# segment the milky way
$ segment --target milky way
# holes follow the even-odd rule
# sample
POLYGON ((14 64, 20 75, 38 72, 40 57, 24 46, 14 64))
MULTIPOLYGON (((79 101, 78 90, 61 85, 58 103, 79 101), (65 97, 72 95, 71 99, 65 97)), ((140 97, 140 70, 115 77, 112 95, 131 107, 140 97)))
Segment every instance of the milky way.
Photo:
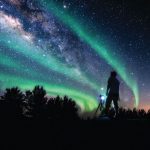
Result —
POLYGON ((72 98, 78 103, 82 110, 91 111, 96 108, 98 103, 97 98, 100 93, 105 95, 107 81, 110 71, 114 69, 118 72, 121 83, 121 88, 120 93, 122 101, 122 105, 127 106, 135 105, 133 106, 138 106, 139 100, 139 95, 137 79, 127 72, 131 72, 131 69, 127 67, 124 60, 120 57, 119 53, 115 54, 113 49, 107 46, 101 36, 101 34, 97 37, 94 31, 90 29, 90 24, 84 24, 81 18, 73 16, 67 9, 69 7, 63 3, 63 5, 54 1, 38 0, 40 1, 26 0, 1 0, 0 3, 0 67, 0 88, 2 93, 6 87, 19 86, 22 90, 31 89, 36 85, 43 85, 47 91, 48 95, 53 96, 59 95, 62 96, 67 95, 72 98))

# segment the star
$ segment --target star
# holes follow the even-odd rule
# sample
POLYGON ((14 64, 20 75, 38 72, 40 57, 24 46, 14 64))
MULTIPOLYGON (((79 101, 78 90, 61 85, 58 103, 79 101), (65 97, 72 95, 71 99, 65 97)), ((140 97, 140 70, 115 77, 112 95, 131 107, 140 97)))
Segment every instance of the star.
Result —
POLYGON ((104 89, 105 88, 101 87, 101 91, 104 91, 104 89))

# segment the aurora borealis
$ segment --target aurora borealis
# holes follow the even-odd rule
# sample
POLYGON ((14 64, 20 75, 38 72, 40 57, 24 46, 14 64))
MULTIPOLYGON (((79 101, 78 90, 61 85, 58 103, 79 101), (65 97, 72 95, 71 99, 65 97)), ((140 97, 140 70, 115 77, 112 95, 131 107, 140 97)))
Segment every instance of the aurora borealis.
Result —
MULTIPOLYGON (((124 45, 121 47, 119 43, 118 45, 112 40, 110 38, 102 28, 97 29, 97 26, 101 26, 100 22, 91 19, 92 15, 88 17, 88 15, 83 15, 86 11, 90 12, 88 6, 91 6, 92 1, 88 2, 85 0, 82 2, 77 1, 41 0, 0 0, 0 71, 0 88, 1 94, 6 87, 17 86, 24 90, 31 89, 36 85, 43 85, 47 91, 48 95, 53 96, 59 95, 62 96, 67 95, 75 100, 79 105, 83 111, 91 111, 96 108, 98 103, 97 98, 100 93, 105 95, 105 92, 110 71, 114 69, 118 72, 121 85, 120 94, 123 106, 130 107, 134 106, 138 107, 140 99, 144 99, 141 95, 145 92, 140 93, 140 83, 138 82, 139 76, 141 70, 136 72, 135 68, 139 65, 134 65, 133 60, 138 63, 138 59, 132 58, 132 51, 128 50, 128 55, 125 55, 126 49, 124 45), (132 59, 131 63, 126 59, 132 59), (79 9, 83 10, 79 13, 79 9)), ((104 16, 96 13, 97 8, 95 8, 95 16, 103 17, 104 16)), ((146 82, 146 80, 139 80, 142 84, 146 82)), ((105 1, 103 5, 107 5, 105 1)), ((123 34, 121 31, 119 35, 123 34)))

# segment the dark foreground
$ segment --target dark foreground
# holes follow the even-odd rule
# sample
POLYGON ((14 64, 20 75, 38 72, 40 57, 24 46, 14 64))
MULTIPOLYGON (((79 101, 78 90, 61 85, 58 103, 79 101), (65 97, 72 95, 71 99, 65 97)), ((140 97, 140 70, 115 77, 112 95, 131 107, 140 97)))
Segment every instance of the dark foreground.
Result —
POLYGON ((1 121, 0 132, 0 139, 1 137, 0 145, 0 149, 4 148, 8 149, 43 149, 41 150, 50 149, 66 149, 64 150, 71 149, 104 149, 102 148, 109 149, 107 148, 116 149, 136 149, 134 148, 143 149, 150 149, 150 121, 142 120, 144 121, 134 120, 123 120, 125 121, 117 120, 110 120, 88 121, 36 121, 30 120, 32 121, 27 121, 1 121))

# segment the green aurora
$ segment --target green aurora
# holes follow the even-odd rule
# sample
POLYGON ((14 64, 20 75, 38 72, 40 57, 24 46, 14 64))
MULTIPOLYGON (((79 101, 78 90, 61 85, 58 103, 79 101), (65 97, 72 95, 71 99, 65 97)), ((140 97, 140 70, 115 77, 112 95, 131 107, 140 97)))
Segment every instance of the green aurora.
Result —
MULTIPOLYGON (((47 91, 48 95, 53 96, 59 95, 62 96, 67 95, 75 100, 80 107, 82 111, 91 111, 97 107, 98 103, 96 99, 96 96, 84 91, 81 91, 77 88, 65 85, 58 85, 50 81, 45 82, 45 78, 48 78, 48 76, 41 73, 37 73, 30 68, 29 67, 27 72, 22 62, 11 58, 7 54, 7 52, 3 53, 0 48, 0 65, 11 69, 15 69, 18 74, 14 75, 8 74, 10 73, 0 72, 1 89, 3 90, 8 87, 17 86, 24 90, 31 89, 36 85, 42 85, 47 91), (41 80, 37 79, 39 75, 41 80)), ((3 30, 0 35, 0 45, 10 50, 18 53, 23 55, 44 67, 48 70, 54 71, 71 79, 80 84, 85 85, 91 89, 96 91, 98 94, 100 87, 94 80, 94 79, 88 76, 81 70, 78 73, 76 69, 68 67, 59 60, 53 56, 49 55, 42 57, 42 49, 37 47, 32 43, 30 43, 21 38, 20 37, 19 33, 15 32, 9 33, 3 30)), ((44 7, 48 9, 50 13, 52 13, 62 22, 66 25, 81 39, 87 44, 98 54, 100 58, 103 58, 111 67, 115 69, 126 83, 128 87, 132 90, 135 98, 135 105, 137 108, 139 101, 139 95, 137 83, 134 79, 128 77, 126 68, 122 67, 123 62, 120 61, 119 58, 115 58, 111 53, 111 50, 106 49, 104 45, 100 45, 100 40, 94 38, 94 34, 89 33, 88 30, 79 23, 79 20, 69 15, 69 13, 63 11, 59 6, 49 2, 45 0, 45 4, 44 7)), ((42 6, 44 3, 42 0, 41 2, 42 6)))
POLYGON ((70 28, 76 35, 82 39, 94 49, 97 54, 108 62, 118 73, 121 77, 126 83, 133 92, 135 99, 135 107, 138 107, 139 101, 139 96, 138 87, 136 81, 133 81, 135 80, 128 77, 126 69, 122 66, 123 63, 112 55, 111 52, 106 49, 105 46, 99 44, 101 43, 99 40, 94 38, 94 35, 89 35, 91 34, 87 32, 89 31, 85 29, 85 25, 84 27, 80 24, 78 20, 70 16, 69 14, 64 11, 57 5, 49 1, 45 0, 40 4, 45 4, 44 7, 45 7, 57 17, 65 24, 70 27, 70 28))
MULTIPOLYGON (((55 83, 47 83, 40 81, 36 80, 32 81, 32 80, 27 78, 26 76, 31 76, 36 79, 39 75, 40 74, 41 81, 46 76, 41 73, 36 73, 30 69, 27 73, 22 63, 11 59, 10 57, 5 54, 4 56, 1 51, 0 58, 1 56, 0 64, 8 68, 14 68, 16 69, 18 73, 23 72, 24 76, 24 78, 21 74, 22 77, 10 75, 4 73, 0 73, 0 77, 1 81, 5 81, 4 82, 1 87, 3 91, 7 87, 17 86, 24 90, 31 89, 36 85, 42 85, 47 90, 48 94, 52 96, 56 96, 58 95, 63 96, 67 93, 68 96, 74 99, 81 108, 82 111, 92 111, 97 106, 97 102, 93 96, 88 95, 88 93, 84 93, 77 90, 72 87, 66 87, 59 85, 55 85, 55 83)), ((76 75, 76 73, 71 68, 71 70, 54 58, 50 56, 47 56, 47 59, 41 57, 41 51, 43 50, 36 50, 36 47, 32 44, 30 44, 25 41, 18 36, 20 35, 14 34, 9 34, 9 36, 6 32, 2 32, 0 36, 1 40, 0 39, 0 44, 12 50, 22 54, 30 58, 38 63, 39 63, 48 69, 52 70, 69 77, 77 81, 87 85, 95 90, 98 90, 98 85, 95 84, 90 81, 87 77, 83 76, 76 75), (15 38, 13 37, 16 36, 15 38), (36 51, 37 53, 34 52, 36 51)))

